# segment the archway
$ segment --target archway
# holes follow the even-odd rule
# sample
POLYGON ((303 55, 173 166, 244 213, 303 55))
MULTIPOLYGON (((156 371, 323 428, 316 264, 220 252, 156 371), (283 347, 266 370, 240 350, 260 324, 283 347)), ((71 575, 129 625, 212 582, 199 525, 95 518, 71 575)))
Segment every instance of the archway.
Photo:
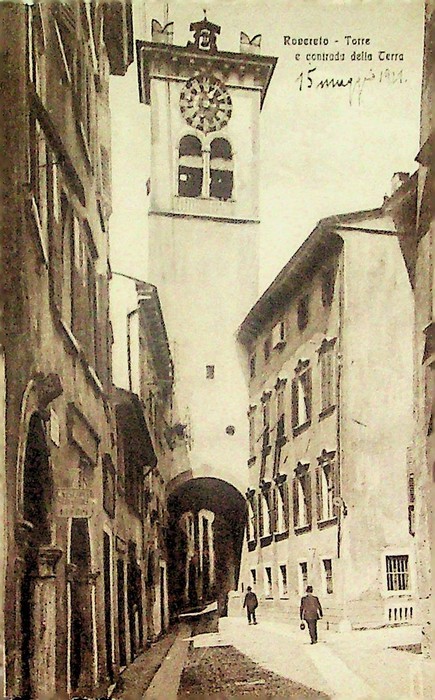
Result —
POLYGON ((71 525, 70 559, 68 580, 70 591, 70 679, 71 689, 75 692, 85 692, 92 689, 94 677, 93 665, 94 661, 92 606, 92 586, 94 582, 92 575, 90 543, 88 520, 84 518, 73 518, 71 525))
POLYGON ((47 578, 46 565, 51 563, 58 555, 58 551, 50 547, 53 493, 53 484, 44 427, 41 417, 35 412, 30 418, 25 449, 22 492, 23 496, 22 514, 26 536, 21 553, 22 559, 22 574, 20 584, 21 659, 21 695, 25 698, 35 698, 40 690, 39 684, 43 676, 40 666, 41 660, 38 653, 41 640, 40 623, 46 624, 41 618, 43 612, 41 608, 44 602, 43 580, 47 578))
POLYGON ((169 549, 174 553, 169 570, 169 596, 170 612, 173 616, 181 611, 203 606, 217 599, 221 616, 225 615, 229 590, 237 589, 246 513, 246 501, 236 488, 227 482, 220 479, 208 477, 201 477, 189 480, 175 487, 168 499, 169 521, 169 549))

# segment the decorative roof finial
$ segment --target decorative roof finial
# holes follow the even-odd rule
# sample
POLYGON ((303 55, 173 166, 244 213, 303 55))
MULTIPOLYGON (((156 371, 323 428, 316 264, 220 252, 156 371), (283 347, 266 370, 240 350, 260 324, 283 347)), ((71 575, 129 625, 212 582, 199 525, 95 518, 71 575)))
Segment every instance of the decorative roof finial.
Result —
POLYGON ((187 46, 201 51, 205 51, 211 53, 215 53, 217 50, 217 37, 220 33, 221 27, 210 22, 207 18, 206 13, 206 9, 203 9, 204 15, 204 19, 198 22, 191 23, 190 27, 190 31, 194 33, 194 41, 189 41, 187 46))

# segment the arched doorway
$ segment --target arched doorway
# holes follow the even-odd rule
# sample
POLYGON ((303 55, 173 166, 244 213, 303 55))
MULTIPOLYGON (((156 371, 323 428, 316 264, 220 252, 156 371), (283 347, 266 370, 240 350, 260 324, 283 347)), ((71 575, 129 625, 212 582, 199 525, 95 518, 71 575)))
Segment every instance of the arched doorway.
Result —
POLYGON ((237 588, 245 522, 246 510, 245 499, 235 487, 223 480, 209 477, 191 479, 181 484, 174 489, 168 499, 169 519, 169 547, 175 554, 170 563, 168 583, 169 587, 170 609, 172 616, 181 611, 203 606, 217 599, 221 616, 226 613, 226 607, 229 591, 237 588))
POLYGON ((22 531, 26 533, 21 543, 21 572, 19 598, 21 634, 21 696, 26 699, 40 697, 41 693, 52 690, 54 679, 54 669, 47 669, 47 660, 54 659, 55 631, 55 591, 54 568, 62 552, 51 545, 52 537, 52 528, 53 482, 43 421, 38 413, 34 413, 29 420, 23 467, 22 500, 22 531))

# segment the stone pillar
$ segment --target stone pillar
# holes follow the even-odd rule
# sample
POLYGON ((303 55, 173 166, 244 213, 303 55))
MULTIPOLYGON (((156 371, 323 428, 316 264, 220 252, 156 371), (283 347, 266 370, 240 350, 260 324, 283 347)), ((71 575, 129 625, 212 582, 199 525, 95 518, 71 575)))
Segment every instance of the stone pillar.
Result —
POLYGON ((37 556, 33 587, 32 623, 33 637, 33 652, 30 662, 32 685, 32 697, 39 698, 49 696, 55 692, 56 654, 56 579, 55 568, 62 554, 62 550, 54 546, 40 546, 37 556))

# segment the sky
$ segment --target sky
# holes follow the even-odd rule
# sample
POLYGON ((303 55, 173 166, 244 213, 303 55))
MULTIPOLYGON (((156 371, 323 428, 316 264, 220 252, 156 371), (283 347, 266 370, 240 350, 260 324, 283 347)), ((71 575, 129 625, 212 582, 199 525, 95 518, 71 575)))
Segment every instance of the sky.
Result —
MULTIPOLYGON (((218 49, 239 52, 240 30, 251 36, 262 34, 261 54, 278 57, 278 63, 261 113, 260 213, 260 293, 267 287, 321 218, 329 215, 378 207, 390 192, 392 174, 399 171, 412 172, 416 169, 415 157, 419 149, 419 127, 424 0, 183 0, 167 3, 151 0, 144 5, 137 0, 134 4, 135 39, 150 39, 151 18, 164 22, 166 9, 170 21, 175 21, 174 44, 185 45, 191 37, 189 23, 202 19, 204 7, 210 21, 221 26, 218 49), (345 55, 345 59, 322 61, 306 59, 311 52, 345 55), (291 40, 310 39, 328 40, 328 45, 292 45, 291 40), (403 56, 403 60, 379 60, 379 51, 403 56), (344 87, 325 86, 324 80, 342 80, 344 87), (350 60, 354 51, 361 53, 361 60, 350 60), (307 87, 311 76, 312 88, 307 87)), ((111 223, 111 269, 145 279, 147 275, 147 207, 146 182, 149 176, 149 107, 139 104, 136 62, 125 77, 111 77, 113 208, 111 223)))

